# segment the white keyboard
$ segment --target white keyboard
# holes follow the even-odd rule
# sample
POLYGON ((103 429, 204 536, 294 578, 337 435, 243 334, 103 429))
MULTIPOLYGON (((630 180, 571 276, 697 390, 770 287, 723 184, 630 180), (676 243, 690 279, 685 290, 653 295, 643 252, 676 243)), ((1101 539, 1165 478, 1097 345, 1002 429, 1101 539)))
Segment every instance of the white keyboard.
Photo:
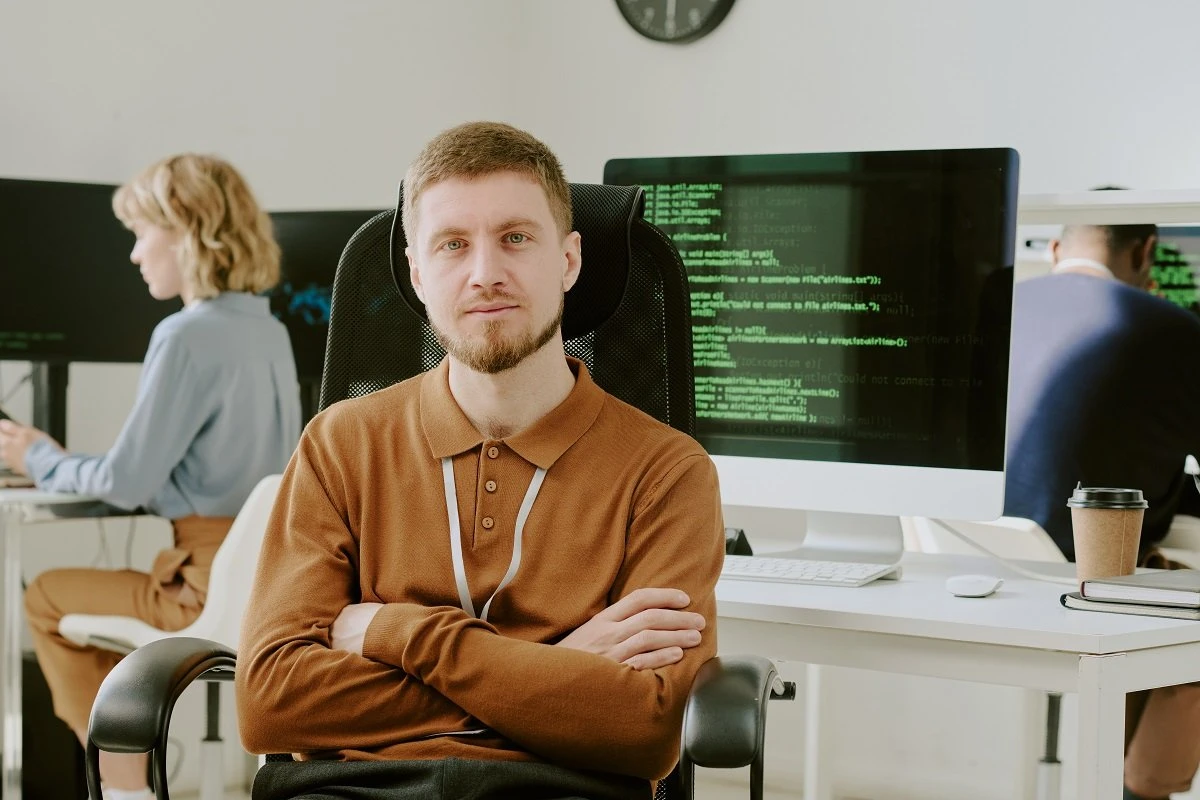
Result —
POLYGON ((896 571, 897 565, 872 563, 807 560, 758 556, 745 556, 725 555, 721 578, 730 579, 833 586, 858 587, 896 571))

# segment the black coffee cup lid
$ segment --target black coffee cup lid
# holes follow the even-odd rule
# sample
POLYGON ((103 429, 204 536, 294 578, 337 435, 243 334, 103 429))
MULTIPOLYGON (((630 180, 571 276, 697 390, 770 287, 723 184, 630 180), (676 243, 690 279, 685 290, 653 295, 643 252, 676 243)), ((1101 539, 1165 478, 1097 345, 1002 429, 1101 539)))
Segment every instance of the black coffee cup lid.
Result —
POLYGON ((1147 509, 1148 505, 1140 489, 1096 487, 1083 487, 1079 484, 1066 504, 1073 508, 1114 509, 1147 509))

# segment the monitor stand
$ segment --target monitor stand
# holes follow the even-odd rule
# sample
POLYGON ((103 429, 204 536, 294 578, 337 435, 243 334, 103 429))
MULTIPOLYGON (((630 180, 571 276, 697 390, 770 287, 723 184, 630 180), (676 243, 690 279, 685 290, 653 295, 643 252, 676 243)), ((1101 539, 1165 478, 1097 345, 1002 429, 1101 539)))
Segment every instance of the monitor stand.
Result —
POLYGON ((899 517, 835 512, 810 512, 805 512, 807 527, 801 548, 782 555, 816 560, 849 561, 884 564, 898 564, 903 554, 903 534, 899 517))
POLYGON ((47 434, 62 446, 67 446, 67 404, 69 373, 69 364, 65 362, 34 362, 32 366, 32 390, 33 398, 32 425, 47 434))
POLYGON ((744 528, 755 555, 825 561, 857 562, 896 566, 896 570, 885 577, 899 577, 899 564, 904 550, 903 533, 899 517, 838 512, 805 511, 733 506, 725 506, 726 525, 744 528))

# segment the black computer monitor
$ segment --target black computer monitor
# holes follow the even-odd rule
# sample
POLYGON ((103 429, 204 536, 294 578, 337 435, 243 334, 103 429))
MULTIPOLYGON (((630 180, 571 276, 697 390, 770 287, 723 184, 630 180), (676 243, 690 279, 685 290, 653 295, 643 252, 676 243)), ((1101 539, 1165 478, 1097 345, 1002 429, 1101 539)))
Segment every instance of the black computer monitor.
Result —
POLYGON ((984 519, 997 517, 1002 506, 1006 399, 1017 191, 1017 153, 1009 149, 983 149, 616 159, 605 164, 604 182, 645 187, 645 217, 672 238, 682 257, 690 283, 698 437, 717 462, 727 504, 984 519))
POLYGON ((135 237, 115 218, 110 204, 115 185, 0 178, 0 359, 56 363, 81 362, 142 362, 155 324, 181 307, 179 302, 153 300, 136 266, 129 260, 135 237))
POLYGON ((276 237, 282 251, 280 284, 270 293, 271 310, 288 328, 296 362, 298 376, 302 382, 319 384, 322 375, 334 277, 342 251, 354 233, 381 210, 318 210, 276 212, 270 213, 276 237))
POLYGON ((1160 226, 1154 264, 1151 268, 1152 292, 1187 310, 1200 314, 1200 255, 1200 226, 1160 226))

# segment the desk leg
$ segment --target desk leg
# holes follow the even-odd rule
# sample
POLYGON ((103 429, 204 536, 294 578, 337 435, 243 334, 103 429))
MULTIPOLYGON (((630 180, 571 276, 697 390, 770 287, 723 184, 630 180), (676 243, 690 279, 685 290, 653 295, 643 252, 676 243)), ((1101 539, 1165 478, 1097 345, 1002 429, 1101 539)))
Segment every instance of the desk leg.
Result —
POLYGON ((832 716, 829 710, 830 704, 822 698, 823 690, 830 688, 822 683, 824 669, 820 665, 810 664, 806 667, 805 717, 806 721, 805 737, 804 800, 832 800, 832 790, 828 763, 824 769, 821 763, 823 757, 827 763, 832 752, 832 716))
POLYGON ((1111 689, 1112 681, 1106 678, 1114 672, 1124 655, 1085 656, 1079 659, 1079 710, 1078 797, 1099 800, 1120 800, 1123 792, 1123 752, 1125 705, 1125 692, 1111 689))
POLYGON ((2 797, 6 800, 20 800, 22 788, 21 774, 22 754, 22 662, 20 637, 23 605, 20 563, 20 527, 17 523, 17 508, 0 504, 0 546, 3 550, 2 568, 0 568, 0 600, 3 604, 0 625, 0 668, 3 674, 2 702, 3 710, 2 797))

